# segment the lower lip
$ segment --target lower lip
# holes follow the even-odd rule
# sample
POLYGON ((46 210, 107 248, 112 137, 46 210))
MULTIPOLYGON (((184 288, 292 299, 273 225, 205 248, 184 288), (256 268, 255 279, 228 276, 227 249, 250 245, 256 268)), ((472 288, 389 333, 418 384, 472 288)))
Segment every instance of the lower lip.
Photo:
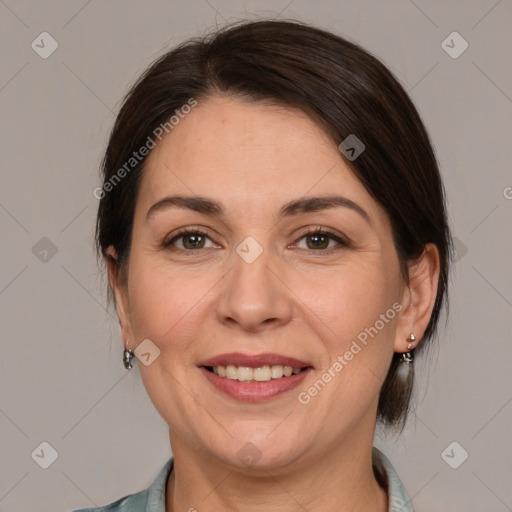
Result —
POLYGON ((221 377, 201 367, 200 369, 205 377, 219 390, 234 399, 245 402, 259 402, 271 399, 298 386, 302 382, 312 369, 309 368, 289 377, 284 377, 263 382, 243 382, 225 377, 221 377))

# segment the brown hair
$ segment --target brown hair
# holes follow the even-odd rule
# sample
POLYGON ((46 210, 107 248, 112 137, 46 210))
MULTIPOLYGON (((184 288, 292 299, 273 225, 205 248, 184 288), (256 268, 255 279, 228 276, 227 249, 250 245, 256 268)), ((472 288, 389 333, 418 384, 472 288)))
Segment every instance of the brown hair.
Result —
MULTIPOLYGON (((233 95, 249 101, 264 101, 301 109, 322 126, 337 145, 352 133, 365 144, 365 151, 348 164, 370 194, 389 215, 395 245, 404 279, 408 281, 408 264, 420 256, 429 241, 438 247, 440 258, 440 273, 437 295, 429 324, 416 353, 423 351, 435 333, 443 303, 447 301, 448 274, 452 244, 446 213, 443 187, 435 155, 425 128, 414 105, 393 75, 379 60, 357 45, 329 32, 298 22, 264 20, 232 25, 205 37, 188 40, 157 59, 140 77, 125 98, 112 131, 102 165, 103 186, 98 210, 96 238, 98 251, 105 257, 107 248, 113 246, 117 254, 118 271, 123 272, 127 267, 138 186, 146 157, 133 161, 130 169, 125 165, 135 151, 148 144, 158 129, 191 100, 202 100, 216 94, 233 95)), ((381 390, 378 407, 378 419, 384 424, 402 429, 406 421, 413 384, 412 367, 406 382, 397 375, 400 354, 395 354, 381 390)))

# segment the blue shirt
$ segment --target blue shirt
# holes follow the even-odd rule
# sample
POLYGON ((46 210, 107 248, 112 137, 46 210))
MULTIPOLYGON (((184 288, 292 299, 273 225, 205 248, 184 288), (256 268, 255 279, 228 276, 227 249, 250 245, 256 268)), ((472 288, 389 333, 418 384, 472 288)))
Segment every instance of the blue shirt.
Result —
MULTIPOLYGON (((154 481, 149 488, 132 495, 126 496, 106 506, 76 510, 72 512, 165 512, 165 495, 167 480, 173 468, 174 461, 172 457, 162 468, 154 481)), ((373 446, 372 463, 380 485, 387 489, 389 500, 388 512, 414 512, 411 500, 391 463, 383 453, 373 446)))

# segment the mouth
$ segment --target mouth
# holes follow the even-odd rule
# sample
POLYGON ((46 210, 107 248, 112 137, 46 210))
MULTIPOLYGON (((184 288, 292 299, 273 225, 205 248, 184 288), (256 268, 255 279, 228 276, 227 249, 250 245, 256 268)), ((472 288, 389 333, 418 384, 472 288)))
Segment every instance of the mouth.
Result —
POLYGON ((300 373, 312 367, 297 367, 278 365, 266 365, 254 368, 249 366, 239 366, 231 364, 230 365, 206 366, 206 370, 220 377, 241 382, 267 382, 272 380, 286 378, 300 373))
POLYGON ((314 369, 312 365, 294 358, 269 353, 252 356, 238 353, 232 353, 215 357, 203 362, 198 365, 203 374, 212 385, 220 391, 239 401, 252 402, 257 402, 270 399, 294 388, 314 369))

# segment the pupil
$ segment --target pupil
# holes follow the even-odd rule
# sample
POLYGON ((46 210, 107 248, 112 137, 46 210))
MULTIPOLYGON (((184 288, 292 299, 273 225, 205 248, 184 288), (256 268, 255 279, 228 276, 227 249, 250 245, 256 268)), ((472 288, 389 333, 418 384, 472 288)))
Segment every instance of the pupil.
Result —
POLYGON ((199 235, 195 234, 197 235, 189 235, 184 239, 188 242, 184 245, 191 245, 192 248, 197 248, 200 244, 202 236, 203 235, 199 235), (192 243, 189 242, 192 241, 192 243))
POLYGON ((326 237, 323 235, 312 235, 310 236, 312 243, 312 244, 314 247, 318 247, 323 244, 321 243, 324 242, 325 242, 326 237))

